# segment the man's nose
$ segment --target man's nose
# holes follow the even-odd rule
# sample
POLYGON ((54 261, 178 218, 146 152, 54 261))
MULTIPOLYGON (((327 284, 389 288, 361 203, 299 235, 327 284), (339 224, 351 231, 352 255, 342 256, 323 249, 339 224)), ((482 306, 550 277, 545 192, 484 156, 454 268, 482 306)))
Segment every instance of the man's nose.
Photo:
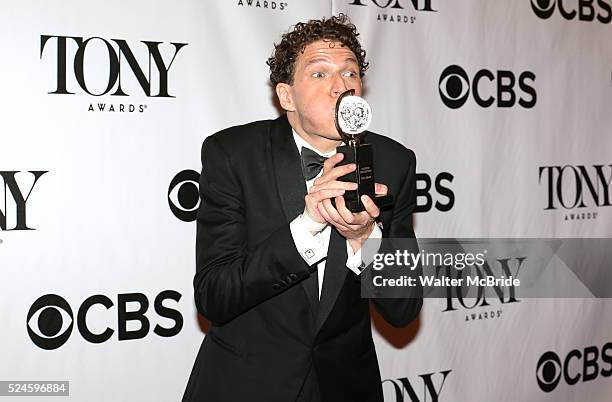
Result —
POLYGON ((338 97, 349 89, 345 81, 344 77, 343 77, 339 75, 337 76, 336 76, 333 82, 332 89, 332 94, 334 97, 338 97))

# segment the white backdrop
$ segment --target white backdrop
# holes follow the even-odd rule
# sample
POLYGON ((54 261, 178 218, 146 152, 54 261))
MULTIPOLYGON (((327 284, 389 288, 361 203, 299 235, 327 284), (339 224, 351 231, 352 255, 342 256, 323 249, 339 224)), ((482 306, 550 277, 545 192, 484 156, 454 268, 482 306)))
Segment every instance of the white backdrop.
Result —
MULTIPOLYGON (((200 169, 200 146, 205 137, 227 126, 277 116, 265 61, 282 33, 297 22, 346 11, 358 28, 371 65, 365 79, 366 94, 374 113, 373 130, 400 141, 417 153, 420 195, 415 229, 419 237, 612 237, 612 115, 612 63, 610 1, 587 2, 577 0, 463 1, 424 0, 264 1, 161 2, 4 1, 0 15, 0 111, 0 251, 2 322, 0 380, 69 380, 72 401, 179 401, 208 323, 198 318, 193 303, 195 181, 200 169), (490 107, 478 103, 493 96, 490 107), (46 322, 61 323, 56 327, 37 324, 46 322)), ((602 299, 473 301, 426 300, 419 319, 405 330, 393 330, 378 318, 373 321, 386 401, 606 401, 612 393, 611 301, 602 299), (546 351, 554 351, 561 365, 539 360, 546 351), (547 393, 538 384, 538 378, 555 386, 547 393), (571 386, 562 375, 581 377, 571 386), (564 362, 573 349, 581 354, 564 362), (599 351, 594 359, 584 349, 599 351)))

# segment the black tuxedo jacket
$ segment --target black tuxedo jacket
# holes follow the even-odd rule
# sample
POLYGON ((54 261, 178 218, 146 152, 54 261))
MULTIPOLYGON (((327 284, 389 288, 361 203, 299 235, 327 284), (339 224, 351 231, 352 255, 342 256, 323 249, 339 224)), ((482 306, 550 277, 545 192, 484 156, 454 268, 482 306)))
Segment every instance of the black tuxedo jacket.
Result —
MULTIPOLYGON (((197 272, 194 279, 195 302, 199 312, 213 323, 199 351, 182 401, 240 402, 245 401, 280 402, 321 400, 325 402, 383 401, 382 386, 371 330, 369 301, 360 297, 360 279, 346 267, 346 241, 332 228, 321 297, 319 302, 315 266, 309 268, 297 251, 288 224, 304 210, 305 182, 302 175, 299 155, 286 115, 273 120, 260 121, 227 129, 206 138, 202 147, 201 202, 197 219, 197 272)), ((383 237, 414 237, 411 218, 416 202, 414 153, 391 139, 369 132, 365 139, 373 145, 376 181, 386 184, 395 198, 395 207, 380 214, 383 237)), ((410 299, 374 299, 374 305, 382 316, 394 326, 405 326, 418 315, 423 300, 416 296, 410 299)))

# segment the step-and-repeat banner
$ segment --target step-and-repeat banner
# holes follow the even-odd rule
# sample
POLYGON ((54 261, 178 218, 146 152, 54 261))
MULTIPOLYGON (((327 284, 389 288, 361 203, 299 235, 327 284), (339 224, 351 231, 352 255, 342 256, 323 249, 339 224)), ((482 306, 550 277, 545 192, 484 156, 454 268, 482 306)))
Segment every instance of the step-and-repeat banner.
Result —
MULTIPOLYGON (((357 26, 371 66, 365 77, 365 96, 373 107, 372 130, 396 139, 416 152, 418 200, 415 228, 419 237, 612 237, 612 0, 529 0, 507 1, 388 0, 296 1, 236 0, 163 2, 4 1, 0 15, 0 233, 1 310, 0 381, 69 381, 72 401, 179 401, 197 351, 209 325, 194 309, 192 279, 195 272, 195 225, 202 140, 223 127, 278 116, 265 62, 282 33, 297 22, 345 12, 357 26)), ((426 300, 419 318, 405 329, 395 330, 374 314, 373 325, 386 401, 607 401, 612 393, 612 302, 608 299, 522 299, 508 296, 468 298, 457 288, 445 298, 426 300)))

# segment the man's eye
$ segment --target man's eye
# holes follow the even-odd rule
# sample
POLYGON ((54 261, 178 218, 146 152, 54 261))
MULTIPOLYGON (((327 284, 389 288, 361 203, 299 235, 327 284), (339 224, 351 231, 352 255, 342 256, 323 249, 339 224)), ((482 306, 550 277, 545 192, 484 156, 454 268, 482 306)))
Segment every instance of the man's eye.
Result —
POLYGON ((323 73, 319 72, 316 72, 312 74, 312 77, 316 78, 320 78, 323 77, 323 73))
POLYGON ((353 71, 348 71, 344 73, 344 76, 347 77, 356 77, 357 75, 357 73, 353 71))

